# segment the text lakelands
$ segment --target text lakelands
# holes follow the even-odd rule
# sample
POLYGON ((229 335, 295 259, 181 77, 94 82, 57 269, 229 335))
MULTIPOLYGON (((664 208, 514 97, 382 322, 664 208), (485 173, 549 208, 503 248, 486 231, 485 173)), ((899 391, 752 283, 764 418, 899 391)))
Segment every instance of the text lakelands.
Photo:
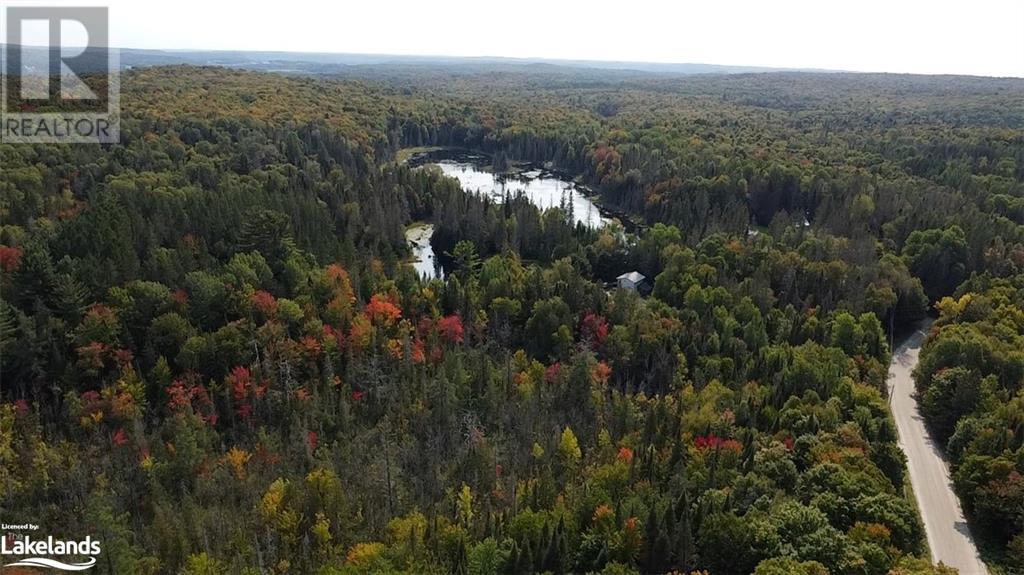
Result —
POLYGON ((0 536, 0 555, 33 556, 98 555, 101 551, 99 541, 93 541, 90 535, 80 541, 71 541, 55 540, 51 535, 45 539, 35 540, 27 537, 10 541, 6 538, 0 536))

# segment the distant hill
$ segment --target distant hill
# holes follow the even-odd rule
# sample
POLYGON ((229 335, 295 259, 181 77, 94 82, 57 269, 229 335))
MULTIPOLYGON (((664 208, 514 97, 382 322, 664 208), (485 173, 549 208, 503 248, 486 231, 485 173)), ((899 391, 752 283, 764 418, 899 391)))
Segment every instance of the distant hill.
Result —
MULTIPOLYGON (((336 74, 357 73, 367 68, 384 69, 405 69, 421 67, 443 67, 455 72, 461 71, 472 72, 484 69, 533 69, 547 67, 562 69, 597 70, 683 75, 704 74, 727 74, 793 71, 824 72, 828 70, 719 65, 695 63, 655 63, 612 61, 566 60, 531 58, 420 56, 373 54, 306 53, 299 52, 247 51, 211 51, 120 49, 120 64, 122 68, 148 67, 166 65, 209 65, 261 71, 308 74, 336 74)), ((25 47, 23 54, 24 65, 29 71, 45 69, 46 48, 25 47)))

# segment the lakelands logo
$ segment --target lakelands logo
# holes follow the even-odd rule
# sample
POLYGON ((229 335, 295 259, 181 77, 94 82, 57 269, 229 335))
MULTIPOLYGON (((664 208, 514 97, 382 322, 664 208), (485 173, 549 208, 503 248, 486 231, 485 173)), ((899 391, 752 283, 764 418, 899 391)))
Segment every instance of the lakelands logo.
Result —
POLYGON ((0 102, 0 143, 115 143, 119 141, 119 52, 109 46, 108 11, 107 7, 63 6, 14 6, 3 11, 7 31, 3 51, 3 78, 0 102))
POLYGON ((22 558, 10 563, 6 563, 3 567, 25 567, 66 571, 85 571, 96 565, 97 557, 101 552, 101 543, 88 536, 81 540, 65 541, 50 536, 44 539, 37 539, 27 535, 19 538, 9 537, 0 537, 0 555, 6 559, 10 556, 22 558))

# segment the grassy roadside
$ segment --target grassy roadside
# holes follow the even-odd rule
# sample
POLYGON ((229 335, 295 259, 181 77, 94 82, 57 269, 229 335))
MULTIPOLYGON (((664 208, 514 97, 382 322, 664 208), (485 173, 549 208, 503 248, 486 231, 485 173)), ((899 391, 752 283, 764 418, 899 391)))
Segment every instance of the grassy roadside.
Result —
POLYGON ((903 481, 903 495, 913 508, 920 525, 922 526, 921 555, 932 561, 932 555, 927 535, 924 531, 924 522, 909 476, 909 471, 903 481))

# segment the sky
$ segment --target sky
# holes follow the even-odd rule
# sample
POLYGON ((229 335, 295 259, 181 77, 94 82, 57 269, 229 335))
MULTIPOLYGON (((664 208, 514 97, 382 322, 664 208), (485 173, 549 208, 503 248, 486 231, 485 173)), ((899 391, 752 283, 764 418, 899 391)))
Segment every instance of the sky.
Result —
MULTIPOLYGON (((1024 77, 1024 0, 712 0, 621 0, 617 1, 529 0, 498 2, 483 0, 336 0, 332 1, 290 0, 283 2, 204 0, 94 0, 51 3, 59 5, 106 5, 110 7, 111 45, 134 48, 250 50, 456 56, 489 56, 815 68, 856 71, 961 74, 1024 77)), ((15 5, 51 5, 30 0, 15 5)))

